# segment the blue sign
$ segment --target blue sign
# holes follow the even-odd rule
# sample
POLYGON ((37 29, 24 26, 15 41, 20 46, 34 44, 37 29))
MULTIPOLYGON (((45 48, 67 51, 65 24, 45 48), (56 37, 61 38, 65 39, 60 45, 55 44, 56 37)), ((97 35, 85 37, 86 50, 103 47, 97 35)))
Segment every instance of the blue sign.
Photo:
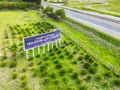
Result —
POLYGON ((55 41, 60 39, 61 37, 61 33, 59 28, 58 30, 50 32, 44 34, 40 34, 35 36, 24 38, 24 50, 28 50, 39 46, 43 46, 47 44, 55 41))

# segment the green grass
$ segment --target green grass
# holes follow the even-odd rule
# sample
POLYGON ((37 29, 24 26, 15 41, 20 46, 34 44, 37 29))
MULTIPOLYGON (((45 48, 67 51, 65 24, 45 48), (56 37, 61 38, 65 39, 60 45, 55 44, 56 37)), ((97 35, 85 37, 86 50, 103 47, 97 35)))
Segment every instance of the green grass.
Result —
POLYGON ((99 9, 112 12, 120 13, 120 4, 119 6, 120 0, 107 0, 109 4, 107 5, 100 5, 96 6, 98 5, 93 6, 93 8, 99 9))
MULTIPOLYGON (((2 82, 0 85, 0 89, 3 90, 14 90, 12 89, 21 90, 38 90, 36 89, 45 90, 92 90, 97 89, 102 90, 119 89, 119 84, 120 80, 118 76, 114 74, 112 70, 107 68, 104 64, 99 61, 92 56, 93 52, 89 52, 85 50, 91 48, 92 49, 95 45, 95 50, 102 50, 98 48, 104 48, 100 45, 92 44, 92 43, 88 37, 81 32, 81 33, 75 29, 74 29, 69 25, 68 25, 64 22, 57 22, 49 18, 44 23, 42 22, 46 20, 43 20, 37 15, 35 11, 31 11, 27 12, 20 11, 19 14, 16 14, 16 11, 11 13, 17 17, 17 19, 12 17, 2 24, 0 25, 6 25, 6 28, 7 29, 1 29, 4 30, 2 34, 3 35, 2 39, 2 43, 0 48, 4 52, 1 58, 0 63, 0 81, 2 82), (38 51, 38 50, 39 49, 35 48, 35 56, 36 57, 32 58, 32 50, 29 50, 29 58, 27 61, 26 58, 25 52, 23 49, 23 38, 28 36, 32 36, 38 34, 47 32, 51 30, 53 30, 58 27, 61 28, 62 32, 62 36, 61 45, 63 46, 56 47, 55 43, 54 42, 54 47, 55 48, 51 49, 51 43, 50 46, 50 52, 47 51, 47 44, 45 47, 46 52, 44 55, 42 51, 42 46, 40 49, 41 52, 39 56, 38 51), (24 12, 25 17, 20 21, 21 16, 24 12), (26 21, 27 17, 31 17, 30 21, 26 21), (12 22, 16 19, 17 23, 12 22), (52 23, 52 26, 47 23, 52 23), (82 42, 80 43, 78 45, 78 42, 82 42), (43 23, 44 24, 39 24, 39 23, 43 23)), ((79 25, 82 29, 86 30, 85 26, 79 25)), ((111 53, 109 49, 105 49, 109 51, 111 56, 111 53)), ((5 17, 1 19, 5 19, 7 17, 5 17)), ((108 54, 105 53, 107 57, 108 54)), ((9 13, 10 12, 6 13, 8 15, 9 13)))
POLYGON ((86 2, 80 3, 70 3, 69 2, 68 7, 76 8, 78 9, 85 10, 95 12, 103 14, 105 14, 113 16, 120 17, 120 9, 119 11, 120 7, 119 8, 120 4, 119 6, 120 1, 118 0, 107 0, 107 1, 109 4, 108 5, 97 2, 99 3, 97 3, 93 2, 95 3, 84 3, 86 2), (91 8, 85 8, 85 6, 89 6, 87 5, 91 5, 91 8))
MULTIPOLYGON (((118 45, 114 43, 114 40, 114 39, 110 41, 106 40, 99 34, 95 33, 94 29, 84 26, 86 25, 79 24, 77 25, 71 24, 76 22, 74 20, 72 23, 68 24, 67 24, 64 22, 56 22, 50 19, 50 22, 54 22, 52 23, 56 25, 56 26, 60 26, 61 27, 63 32, 67 34, 71 38, 75 41, 77 41, 77 43, 85 49, 96 58, 97 58, 97 60, 106 66, 110 68, 115 72, 118 74, 120 74, 120 59, 119 55, 120 57, 119 48, 118 50, 120 43, 118 43, 118 45), (70 27, 68 26, 73 25, 70 27), (112 41, 113 43, 111 43, 112 41), (72 27, 74 28, 71 28, 72 27)), ((70 22, 70 20, 67 21, 70 22)), ((110 37, 107 35, 106 35, 106 36, 110 37)), ((120 42, 119 39, 118 42, 120 42)))
POLYGON ((18 24, 29 23, 39 21, 40 19, 36 12, 37 11, 0 11, 0 35, 3 30, 4 32, 4 28, 5 29, 7 24, 12 24, 10 25, 18 24))

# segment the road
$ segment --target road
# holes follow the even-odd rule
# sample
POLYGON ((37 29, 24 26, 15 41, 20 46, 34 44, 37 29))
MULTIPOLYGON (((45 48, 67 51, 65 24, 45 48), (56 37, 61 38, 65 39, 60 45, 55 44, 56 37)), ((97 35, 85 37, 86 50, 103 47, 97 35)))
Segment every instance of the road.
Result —
POLYGON ((75 9, 75 10, 72 8, 68 9, 68 7, 62 6, 58 4, 43 3, 44 6, 48 6, 49 5, 53 7, 55 9, 60 8, 64 8, 66 13, 66 16, 77 21, 85 24, 91 27, 103 32, 112 36, 118 39, 120 39, 120 18, 112 17, 108 16, 108 17, 105 15, 98 14, 94 13, 96 14, 92 13, 95 15, 92 15, 84 13, 84 10, 83 13, 79 12, 80 11, 75 9))

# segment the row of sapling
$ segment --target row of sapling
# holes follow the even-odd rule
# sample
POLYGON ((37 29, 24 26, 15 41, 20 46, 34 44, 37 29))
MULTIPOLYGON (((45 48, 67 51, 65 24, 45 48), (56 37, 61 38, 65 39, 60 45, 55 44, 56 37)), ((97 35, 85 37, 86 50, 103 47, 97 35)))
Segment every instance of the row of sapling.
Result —
POLYGON ((49 16, 56 20, 59 20, 60 21, 64 19, 66 15, 65 16, 65 12, 64 9, 58 9, 54 11, 52 7, 51 6, 47 6, 44 10, 45 13, 49 16))

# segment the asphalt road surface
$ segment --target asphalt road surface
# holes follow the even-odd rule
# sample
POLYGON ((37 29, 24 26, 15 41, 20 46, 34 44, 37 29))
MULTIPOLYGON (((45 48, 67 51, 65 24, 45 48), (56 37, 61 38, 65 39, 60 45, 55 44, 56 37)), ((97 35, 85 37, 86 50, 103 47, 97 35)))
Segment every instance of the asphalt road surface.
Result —
MULTIPOLYGON (((111 19, 111 21, 101 18, 93 17, 93 16, 82 13, 76 12, 75 11, 64 8, 66 13, 66 16, 79 22, 81 22, 91 27, 101 31, 114 37, 120 39, 120 23, 111 22, 113 21, 111 19)), ((53 4, 49 4, 51 6, 55 9, 60 8, 62 7, 58 7, 61 5, 53 4)), ((47 3, 43 3, 44 6, 47 6, 48 4, 47 3)), ((120 19, 119 17, 118 19, 120 19)))

